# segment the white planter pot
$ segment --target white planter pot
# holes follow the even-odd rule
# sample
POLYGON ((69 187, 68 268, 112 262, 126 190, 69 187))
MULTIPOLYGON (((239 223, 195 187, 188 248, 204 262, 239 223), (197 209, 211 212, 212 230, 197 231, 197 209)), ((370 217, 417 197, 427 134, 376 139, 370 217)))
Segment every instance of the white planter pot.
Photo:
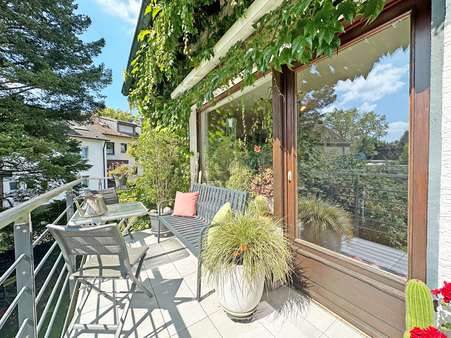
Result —
POLYGON ((264 284, 264 278, 259 278, 249 284, 244 277, 244 273, 243 266, 236 266, 232 272, 221 275, 215 280, 216 292, 218 296, 219 302, 224 310, 232 319, 242 321, 249 320, 255 312, 263 294, 264 284))

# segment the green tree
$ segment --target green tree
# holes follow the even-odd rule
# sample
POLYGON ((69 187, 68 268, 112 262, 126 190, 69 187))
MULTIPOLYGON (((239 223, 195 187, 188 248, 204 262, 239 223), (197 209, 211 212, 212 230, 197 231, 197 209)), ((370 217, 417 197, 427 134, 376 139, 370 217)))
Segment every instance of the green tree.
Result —
POLYGON ((123 121, 131 122, 135 122, 138 120, 138 116, 132 114, 132 113, 113 108, 107 107, 97 110, 96 114, 100 116, 107 117, 123 121))
POLYGON ((176 191, 185 191, 188 189, 190 173, 189 168, 189 151, 187 147, 187 139, 180 138, 177 134, 167 128, 155 129, 151 127, 149 122, 146 118, 143 125, 142 132, 139 138, 139 142, 130 149, 130 153, 137 159, 138 163, 142 166, 143 172, 142 176, 138 177, 135 187, 138 193, 148 206, 154 206, 158 203, 171 198, 175 197, 176 191))
POLYGON ((5 0, 0 2, 0 170, 12 169, 36 192, 46 189, 49 182, 59 182, 72 179, 77 172, 88 167, 80 157, 78 143, 67 136, 70 121, 87 121, 92 113, 103 106, 103 98, 100 91, 111 82, 111 73, 103 64, 95 65, 94 58, 99 55, 105 44, 103 39, 91 42, 83 42, 80 37, 91 24, 90 18, 76 13, 77 6, 74 0, 39 0, 29 1, 5 0))
POLYGON ((374 112, 364 112, 354 108, 355 109, 343 110, 335 109, 332 111, 327 113, 325 117, 325 126, 337 133, 339 139, 352 145, 355 153, 364 153, 367 155, 372 155, 375 150, 375 141, 386 135, 388 128, 388 123, 386 120, 385 115, 378 115, 374 112))
POLYGON ((386 135, 388 128, 388 124, 384 115, 378 115, 374 112, 363 112, 354 107, 354 109, 344 110, 335 109, 325 115, 325 125, 337 132, 341 140, 351 143, 364 136, 378 139, 386 135))

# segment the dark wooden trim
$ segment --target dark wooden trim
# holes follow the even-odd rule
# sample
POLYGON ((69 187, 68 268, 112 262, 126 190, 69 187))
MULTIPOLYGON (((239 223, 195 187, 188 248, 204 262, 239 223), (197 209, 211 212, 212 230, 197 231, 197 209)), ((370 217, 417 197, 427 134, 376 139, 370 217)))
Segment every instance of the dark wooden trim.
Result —
POLYGON ((292 201, 297 201, 296 187, 297 183, 297 170, 296 139, 292 140, 292 135, 296 133, 296 97, 297 93, 296 86, 296 74, 291 70, 284 66, 281 73, 273 71, 272 101, 273 113, 273 160, 274 184, 275 216, 284 219, 285 230, 286 234, 290 239, 294 240, 297 236, 295 227, 296 209, 297 203, 292 201), (289 180, 289 172, 291 177, 289 180))
MULTIPOLYGON (((302 267, 311 284, 310 293, 315 299, 372 336, 400 336, 403 330, 404 317, 403 313, 404 303, 402 297, 405 279, 380 270, 353 259, 314 245, 297 238, 297 136, 296 78, 294 73, 309 65, 298 65, 291 70, 284 66, 282 73, 273 72, 273 156, 275 215, 284 218, 287 235, 291 238, 298 262, 302 267), (291 170, 293 179, 288 183, 287 174, 291 170)), ((409 278, 426 279, 427 209, 429 124, 430 49, 430 0, 397 0, 388 2, 384 11, 376 21, 368 25, 361 21, 357 21, 347 27, 347 31, 341 35, 342 48, 346 48, 360 40, 374 34, 402 16, 412 14, 411 69, 411 90, 409 180, 409 278)), ((212 101, 199 108, 198 123, 200 123, 200 113, 242 88, 242 83, 238 83, 219 95, 212 101)), ((201 138, 201 128, 197 134, 201 138)))
MULTIPOLYGON (((273 179, 274 201, 274 214, 277 219, 282 219, 284 215, 284 203, 285 199, 284 196, 285 192, 284 188, 285 184, 283 179, 285 170, 284 167, 284 146, 283 135, 285 135, 283 126, 284 124, 284 99, 285 85, 283 80, 282 73, 273 70, 272 75, 272 107, 273 129, 273 179)), ((285 220, 283 224, 287 224, 285 220)))
POLYGON ((412 21, 411 74, 411 111, 409 141, 409 241, 408 249, 409 255, 409 277, 426 281, 427 267, 427 219, 428 185, 429 137, 429 119, 430 85, 431 41, 431 5, 429 1, 416 1, 412 21))
POLYGON ((284 137, 285 151, 285 156, 284 160, 285 166, 284 176, 285 186, 285 199, 288 203, 285 203, 285 217, 287 226, 288 236, 293 239, 298 237, 297 224, 297 202, 298 198, 297 189, 297 119, 297 94, 296 73, 284 65, 282 75, 285 81, 285 97, 286 97, 284 109, 285 113, 284 127, 285 133, 284 137))

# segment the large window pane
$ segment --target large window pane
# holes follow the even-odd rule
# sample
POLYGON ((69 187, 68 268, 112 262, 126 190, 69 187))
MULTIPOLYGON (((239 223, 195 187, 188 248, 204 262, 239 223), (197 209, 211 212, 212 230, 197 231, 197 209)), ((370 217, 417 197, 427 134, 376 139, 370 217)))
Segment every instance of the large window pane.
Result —
POLYGON ((265 195, 272 204, 273 193, 272 184, 273 177, 272 170, 272 117, 271 94, 271 82, 268 78, 263 84, 228 102, 217 106, 213 111, 201 113, 201 136, 202 180, 210 184, 249 192, 253 195, 265 195))
POLYGON ((298 91, 298 145, 299 195, 298 218, 300 238, 354 258, 384 270, 403 276, 407 275, 407 229, 409 110, 409 72, 410 18, 403 18, 383 30, 297 73, 298 91))

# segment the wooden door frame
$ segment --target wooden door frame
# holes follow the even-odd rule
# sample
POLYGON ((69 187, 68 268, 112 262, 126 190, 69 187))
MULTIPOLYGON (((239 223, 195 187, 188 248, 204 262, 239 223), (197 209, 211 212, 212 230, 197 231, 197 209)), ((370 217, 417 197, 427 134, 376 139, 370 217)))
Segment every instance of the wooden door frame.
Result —
MULTIPOLYGON (((349 26, 341 36, 342 49, 378 31, 404 15, 410 15, 411 21, 410 76, 409 155, 408 232, 409 278, 426 279, 427 213, 429 130, 429 113, 431 9, 430 0, 389 1, 383 12, 376 21, 368 25, 358 21, 349 26)), ((300 266, 307 259, 313 260, 361 283, 366 283, 379 292, 393 298, 398 306, 404 302, 404 289, 406 279, 392 274, 345 256, 328 250, 300 239, 297 232, 297 166, 296 151, 297 141, 296 72, 310 65, 298 65, 292 69, 283 66, 282 73, 273 72, 273 110, 274 138, 273 161, 274 165, 275 213, 285 221, 287 235, 292 241, 300 266), (291 182, 287 177, 291 170, 291 182)), ((354 306, 344 303, 339 304, 326 295, 312 292, 312 296, 366 332, 378 335, 386 334, 383 322, 374 320, 354 306)), ((342 285, 344 289, 350 285, 342 285)))

